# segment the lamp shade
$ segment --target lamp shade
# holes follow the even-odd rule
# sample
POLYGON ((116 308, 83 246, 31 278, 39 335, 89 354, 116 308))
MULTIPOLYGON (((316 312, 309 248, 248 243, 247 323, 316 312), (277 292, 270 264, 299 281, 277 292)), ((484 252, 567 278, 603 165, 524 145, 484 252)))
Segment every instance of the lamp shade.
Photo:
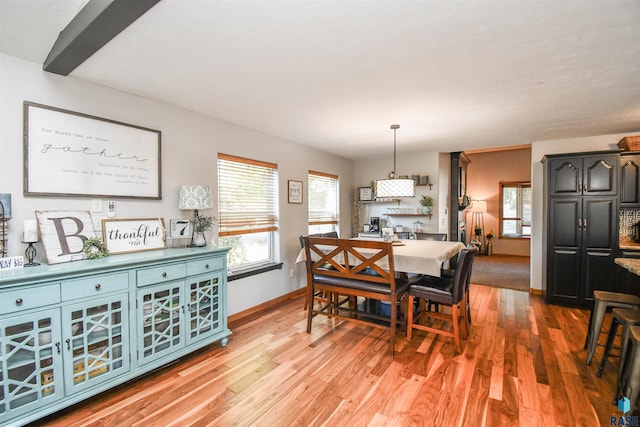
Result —
POLYGON ((213 202, 209 186, 197 185, 187 185, 181 187, 179 198, 179 209, 183 210, 206 209, 211 209, 213 206, 213 202))
POLYGON ((410 179, 384 179, 376 181, 376 198, 391 198, 414 197, 415 193, 414 180, 410 179))
POLYGON ((487 211, 487 205, 486 201, 482 200, 474 200, 476 201, 472 201, 471 210, 471 212, 478 213, 486 213, 487 211))

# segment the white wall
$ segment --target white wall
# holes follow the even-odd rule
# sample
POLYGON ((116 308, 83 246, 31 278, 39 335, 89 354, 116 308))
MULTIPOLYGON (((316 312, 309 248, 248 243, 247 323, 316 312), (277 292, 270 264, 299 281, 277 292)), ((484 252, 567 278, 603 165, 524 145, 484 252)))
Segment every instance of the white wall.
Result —
MULTIPOLYGON (((403 199, 399 204, 395 203, 365 204, 363 219, 367 219, 372 216, 380 217, 381 221, 390 208, 420 208, 419 199, 424 195, 431 196, 434 200, 431 219, 424 217, 389 217, 389 221, 394 225, 403 225, 406 230, 410 230, 416 220, 422 220, 424 232, 440 232, 439 219, 441 214, 447 207, 447 199, 442 197, 440 189, 441 184, 447 187, 449 182, 441 183, 442 176, 440 168, 440 153, 432 151, 423 151, 425 152, 397 153, 396 163, 398 176, 405 175, 429 175, 429 182, 433 184, 431 188, 427 186, 417 186, 414 198, 403 199)), ((392 152, 387 158, 369 158, 356 160, 354 172, 354 182, 356 186, 361 187, 370 186, 373 180, 386 178, 388 174, 393 168, 393 161, 392 152)), ((358 231, 362 231, 362 225, 368 221, 363 221, 358 231)), ((449 156, 445 156, 448 162, 449 156)))
POLYGON ((614 134, 568 139, 533 142, 531 149, 531 168, 533 205, 531 252, 531 289, 544 290, 546 278, 543 275, 543 262, 545 255, 543 251, 543 231, 544 181, 542 159, 546 154, 574 153, 617 149, 617 142, 626 135, 637 133, 637 131, 623 134, 614 134))
MULTIPOLYGON (((216 201, 216 208, 204 214, 217 216, 217 180, 216 157, 219 152, 277 163, 279 172, 280 209, 279 258, 284 264, 283 269, 229 282, 229 313, 233 314, 305 286, 304 266, 293 264, 300 249, 297 236, 307 232, 307 173, 309 169, 340 175, 340 202, 341 234, 350 235, 351 189, 353 185, 353 161, 280 139, 154 100, 121 92, 72 77, 63 77, 43 72, 40 65, 24 61, 11 56, 0 54, 0 188, 0 193, 12 193, 13 218, 9 221, 8 256, 23 255, 25 246, 20 243, 23 220, 35 218, 34 210, 90 210, 90 198, 66 197, 23 197, 23 101, 29 101, 158 130, 162 131, 162 200, 155 201, 109 198, 116 201, 118 218, 164 217, 166 221, 171 218, 187 218, 189 213, 178 210, 178 190, 182 184, 210 184, 216 201), (290 178, 304 182, 304 204, 287 204, 287 182, 290 178), (295 278, 289 278, 292 268, 295 273, 295 278)), ((37 261, 44 262, 42 245, 37 243, 38 256, 37 261)))

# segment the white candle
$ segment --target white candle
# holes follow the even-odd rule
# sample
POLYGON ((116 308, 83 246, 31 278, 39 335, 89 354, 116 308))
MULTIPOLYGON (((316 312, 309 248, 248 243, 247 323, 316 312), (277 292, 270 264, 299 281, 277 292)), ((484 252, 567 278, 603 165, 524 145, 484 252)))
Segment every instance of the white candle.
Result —
POLYGON ((24 220, 23 225, 23 242, 38 242, 38 235, 37 224, 36 220, 24 220))

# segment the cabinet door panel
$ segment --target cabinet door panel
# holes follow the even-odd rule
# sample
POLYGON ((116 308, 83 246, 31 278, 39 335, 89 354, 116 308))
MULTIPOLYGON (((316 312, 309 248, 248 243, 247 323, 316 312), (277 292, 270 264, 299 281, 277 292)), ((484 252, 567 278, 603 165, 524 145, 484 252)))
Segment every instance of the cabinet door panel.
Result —
POLYGON ((584 172, 583 170, 584 189, 583 194, 588 195, 617 195, 617 176, 618 156, 587 156, 584 160, 584 172))
POLYGON ((184 321, 183 311, 184 298, 181 292, 185 281, 176 281, 171 283, 139 289, 137 300, 138 319, 142 319, 137 331, 138 343, 138 360, 142 363, 147 363, 185 346, 184 321))
POLYGON ((60 313, 58 308, 3 319, 0 323, 0 424, 7 420, 32 411, 64 396, 62 361, 60 350, 60 313))
POLYGON ((563 195, 580 194, 581 176, 582 172, 581 171, 582 159, 578 158, 568 158, 566 159, 552 159, 550 162, 550 195, 563 195))
POLYGON ((187 279, 187 290, 188 294, 187 311, 187 328, 188 332, 187 341, 187 345, 221 331, 223 326, 221 300, 222 271, 214 274, 200 276, 187 279))
POLYGON ((578 290, 580 279, 580 257, 577 250, 565 249, 553 249, 550 259, 549 268, 549 278, 551 286, 547 290, 547 300, 555 302, 570 304, 577 304, 579 296, 578 290))
POLYGON ((593 290, 605 290, 614 291, 616 287, 614 272, 614 258, 613 251, 596 251, 586 250, 584 256, 584 284, 581 288, 581 302, 586 303, 593 303, 593 290))
POLYGON ((640 156, 622 156, 620 160, 620 184, 619 195, 621 207, 640 207, 640 196, 639 192, 640 188, 640 156))
POLYGON ((579 221, 581 218, 582 203, 580 198, 563 198, 561 199, 551 199, 549 207, 550 211, 550 230, 549 241, 551 247, 566 247, 577 248, 581 243, 580 239, 581 233, 579 226, 579 221))
POLYGON ((615 198, 589 198, 585 197, 583 204, 583 241, 584 246, 587 250, 600 249, 611 249, 617 245, 617 210, 615 198))
POLYGON ((64 339, 63 345, 65 372, 65 383, 67 394, 80 391, 114 377, 126 373, 129 369, 128 294, 119 294, 109 297, 105 297, 81 303, 66 306, 62 308, 64 339))

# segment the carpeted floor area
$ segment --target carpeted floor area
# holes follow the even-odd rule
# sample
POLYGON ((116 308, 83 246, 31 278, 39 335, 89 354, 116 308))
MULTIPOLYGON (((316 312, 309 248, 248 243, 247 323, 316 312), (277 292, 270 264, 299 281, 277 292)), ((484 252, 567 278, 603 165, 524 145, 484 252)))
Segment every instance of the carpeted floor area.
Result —
POLYGON ((491 256, 475 256, 474 261, 471 279, 471 283, 516 290, 529 291, 530 285, 530 257, 524 256, 500 255, 493 255, 491 256))

